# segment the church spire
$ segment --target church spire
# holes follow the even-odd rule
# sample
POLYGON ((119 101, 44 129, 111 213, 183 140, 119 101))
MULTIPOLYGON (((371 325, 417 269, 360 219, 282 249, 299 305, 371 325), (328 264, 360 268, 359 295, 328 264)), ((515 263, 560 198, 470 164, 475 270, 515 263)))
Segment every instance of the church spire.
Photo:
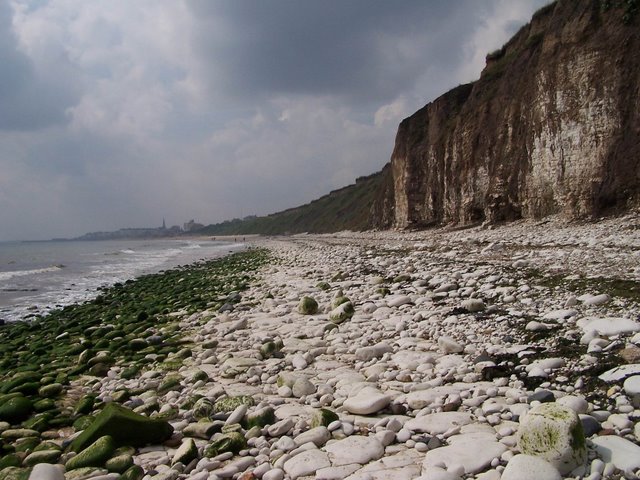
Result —
POLYGON ((163 217, 162 229, 165 230, 166 230, 166 227, 165 218, 163 217))

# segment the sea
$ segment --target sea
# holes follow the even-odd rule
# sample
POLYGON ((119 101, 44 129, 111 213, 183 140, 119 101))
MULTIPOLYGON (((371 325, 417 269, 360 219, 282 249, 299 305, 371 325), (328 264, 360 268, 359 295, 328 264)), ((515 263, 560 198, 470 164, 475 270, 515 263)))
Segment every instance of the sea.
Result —
POLYGON ((214 259, 245 248, 244 243, 198 239, 154 239, 150 240, 59 241, 25 242, 0 242, 0 320, 11 322, 27 319, 36 315, 46 315, 51 310, 92 299, 99 294, 98 287, 107 287, 143 275, 162 271, 203 260, 214 259))

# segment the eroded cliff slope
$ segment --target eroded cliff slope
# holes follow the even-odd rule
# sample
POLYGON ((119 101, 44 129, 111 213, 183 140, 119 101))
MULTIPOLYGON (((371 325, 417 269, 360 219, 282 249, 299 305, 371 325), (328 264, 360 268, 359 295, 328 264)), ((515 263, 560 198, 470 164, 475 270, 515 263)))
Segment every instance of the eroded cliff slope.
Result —
POLYGON ((447 223, 465 224, 481 221, 502 221, 560 213, 570 217, 587 217, 619 210, 638 204, 640 197, 640 47, 638 20, 634 14, 635 3, 597 0, 560 0, 539 11, 502 49, 487 56, 487 64, 478 82, 457 87, 429 104, 401 123, 389 167, 383 171, 384 180, 371 210, 371 226, 379 228, 405 228, 447 223))

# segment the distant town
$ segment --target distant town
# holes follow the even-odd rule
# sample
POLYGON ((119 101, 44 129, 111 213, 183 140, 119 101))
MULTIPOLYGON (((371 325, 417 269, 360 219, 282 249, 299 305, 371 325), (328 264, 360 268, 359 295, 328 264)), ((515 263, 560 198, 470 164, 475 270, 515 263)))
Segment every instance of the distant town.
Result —
POLYGON ((111 240, 134 239, 143 239, 171 237, 196 234, 200 230, 204 228, 204 225, 199 223, 192 219, 185 223, 181 227, 177 225, 167 227, 164 219, 161 227, 143 228, 123 228, 116 231, 104 232, 92 232, 70 240, 111 240))

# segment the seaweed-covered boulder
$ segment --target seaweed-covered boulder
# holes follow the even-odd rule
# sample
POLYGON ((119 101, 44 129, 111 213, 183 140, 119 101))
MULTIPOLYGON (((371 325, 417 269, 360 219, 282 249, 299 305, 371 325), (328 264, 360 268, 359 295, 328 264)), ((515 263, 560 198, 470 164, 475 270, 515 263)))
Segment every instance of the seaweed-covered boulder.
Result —
POLYGON ((3 440, 16 440, 21 438, 34 437, 39 437, 39 432, 35 430, 28 428, 19 428, 15 429, 8 429, 2 432, 0 436, 3 440))
POLYGON ((123 473, 129 469, 130 467, 134 465, 133 455, 129 453, 124 453, 118 454, 117 450, 112 457, 105 462, 105 467, 109 472, 114 473, 123 473))
POLYGON ((64 477, 65 480, 84 480, 95 477, 106 475, 109 473, 106 469, 99 467, 84 467, 65 472, 64 477))
POLYGON ((190 383, 195 383, 199 381, 202 381, 207 382, 210 380, 209 376, 205 371, 201 370, 197 370, 197 371, 193 373, 189 380, 190 383))
POLYGON ((182 432, 184 436, 189 437, 193 437, 207 440, 210 439, 213 434, 219 432, 224 424, 225 423, 220 421, 216 422, 200 421, 199 422, 191 423, 184 428, 182 432))
POLYGON ((353 304, 349 301, 340 304, 329 312, 329 320, 334 323, 339 324, 349 319, 354 315, 355 311, 353 304))
POLYGON ((33 371, 17 372, 12 378, 7 381, 3 382, 0 387, 0 393, 7 393, 11 392, 25 384, 40 383, 41 375, 33 371))
POLYGON ((339 290, 336 294, 332 300, 331 304, 331 308, 334 309, 343 304, 346 303, 350 302, 350 299, 343 294, 342 290, 339 290))
POLYGON ((88 414, 93 410, 95 402, 96 396, 89 394, 91 395, 86 395, 81 398, 78 402, 76 406, 75 413, 79 415, 84 415, 88 414))
POLYGON ((298 305, 298 313, 305 315, 312 315, 318 313, 318 305, 317 301, 313 298, 308 296, 303 296, 300 301, 298 305))
POLYGON ((20 467, 22 463, 22 457, 14 453, 11 453, 6 455, 0 459, 0 470, 9 467, 20 467))
POLYGON ((210 445, 205 448, 204 455, 207 457, 214 457, 220 454, 228 452, 236 454, 241 450, 247 447, 247 443, 245 437, 238 431, 226 432, 228 433, 217 434, 210 445))
POLYGON ((13 396, 1 404, 0 405, 0 420, 3 420, 13 424, 23 421, 29 416, 32 411, 33 407, 32 401, 23 396, 13 396))
POLYGON ((246 415, 245 421, 244 421, 246 429, 249 429, 255 426, 259 427, 263 427, 270 424, 274 423, 275 419, 274 409, 270 405, 250 413, 246 415))
POLYGON ((261 355, 263 359, 267 359, 272 357, 278 354, 278 349, 276 343, 272 341, 268 341, 262 344, 259 350, 261 355))
POLYGON ((531 409, 527 415, 521 420, 519 429, 517 442, 519 450, 524 454, 543 458, 557 468, 560 473, 564 475, 585 463, 587 458, 586 443, 581 421, 576 413, 571 409, 554 402, 542 404, 531 409))
POLYGON ((231 412, 239 406, 244 404, 250 407, 254 405, 254 401, 252 397, 244 395, 239 396, 227 396, 220 399, 215 402, 213 410, 214 413, 220 413, 231 412))
POLYGON ((63 390, 63 385, 59 383, 53 383, 40 387, 38 393, 40 397, 49 398, 55 397, 61 394, 63 390))
POLYGON ((174 465, 177 463, 181 463, 186 465, 190 462, 198 457, 198 449, 193 438, 189 438, 184 440, 180 447, 176 451, 173 457, 171 464, 174 465))
POLYGON ((61 455, 61 451, 56 449, 49 450, 43 450, 35 451, 29 454, 23 461, 23 465, 27 467, 32 467, 38 464, 43 463, 48 463, 52 464, 57 462, 61 455))
POLYGON ((138 465, 134 465, 129 468, 120 476, 120 480, 141 480, 144 476, 144 470, 138 465))
POLYGON ((0 480, 28 480, 30 473, 30 469, 26 468, 11 467, 7 467, 0 471, 0 480))
POLYGON ((196 401, 192 408, 193 416, 196 420, 209 419, 214 412, 214 404, 209 398, 203 397, 196 401))
POLYGON ((69 460, 65 465, 67 470, 72 470, 87 467, 100 467, 104 465, 107 460, 111 457, 116 448, 114 439, 109 435, 101 436, 101 437, 84 449, 74 457, 69 460))
POLYGON ((126 408, 111 402, 97 415, 95 419, 69 446, 69 450, 77 452, 82 450, 88 445, 103 436, 110 435, 113 439, 116 446, 127 445, 137 447, 152 443, 158 444, 163 442, 169 438, 173 432, 173 428, 166 420, 152 419, 138 414, 126 408))
POLYGON ((322 426, 326 427, 331 423, 339 419, 339 417, 336 413, 331 410, 324 408, 320 408, 314 412, 311 422, 311 428, 322 426))
POLYGON ((166 377, 163 381, 158 388, 158 393, 162 395, 170 391, 180 389, 182 377, 179 375, 170 375, 166 377))

